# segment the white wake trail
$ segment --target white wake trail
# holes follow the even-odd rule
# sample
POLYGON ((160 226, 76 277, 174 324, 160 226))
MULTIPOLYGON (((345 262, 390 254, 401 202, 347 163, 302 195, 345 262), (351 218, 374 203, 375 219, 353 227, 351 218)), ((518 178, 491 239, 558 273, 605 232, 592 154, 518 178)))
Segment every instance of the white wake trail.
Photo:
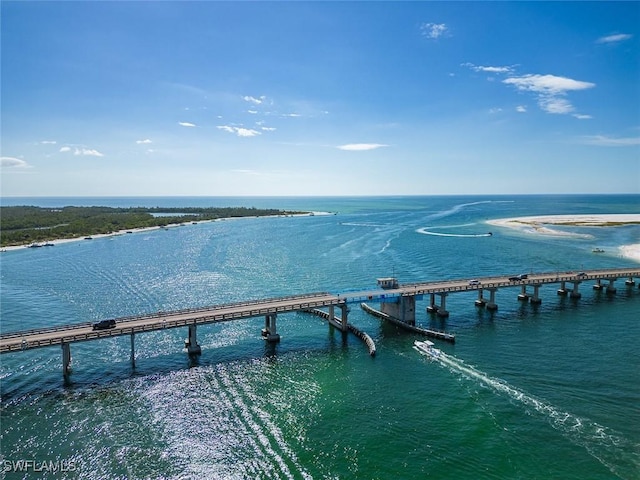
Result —
POLYGON ((561 410, 546 402, 536 398, 500 379, 491 377, 471 366, 466 365, 463 361, 443 352, 435 360, 454 373, 459 373, 481 382, 495 391, 508 396, 509 398, 529 407, 545 417, 550 424, 572 442, 585 448, 589 453, 614 474, 620 478, 632 480, 637 474, 640 469, 640 461, 639 446, 625 438, 620 434, 595 422, 561 410))

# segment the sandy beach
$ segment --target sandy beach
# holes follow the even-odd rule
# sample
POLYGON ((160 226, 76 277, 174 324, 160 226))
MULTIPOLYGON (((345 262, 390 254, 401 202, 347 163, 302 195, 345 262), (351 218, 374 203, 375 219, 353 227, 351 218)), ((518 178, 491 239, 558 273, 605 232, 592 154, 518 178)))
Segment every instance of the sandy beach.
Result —
MULTIPOLYGON (((601 215, 556 215, 532 216, 489 220, 485 223, 495 226, 514 229, 528 233, 551 236, 567 236, 579 238, 594 238, 590 235, 566 231, 556 227, 568 226, 597 227, 608 227, 628 225, 640 225, 640 214, 603 214, 601 215)), ((625 257, 640 261, 640 244, 632 244, 618 247, 619 254, 625 257)))

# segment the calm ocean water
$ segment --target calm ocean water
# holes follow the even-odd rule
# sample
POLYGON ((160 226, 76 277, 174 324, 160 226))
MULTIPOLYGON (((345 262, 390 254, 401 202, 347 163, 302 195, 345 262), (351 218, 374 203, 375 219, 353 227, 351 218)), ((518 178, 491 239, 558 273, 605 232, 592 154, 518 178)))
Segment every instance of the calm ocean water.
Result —
MULTIPOLYGON (((543 302, 539 307, 517 302, 517 288, 497 292, 498 312, 491 313, 474 306, 475 294, 457 293, 446 299, 450 317, 444 322, 425 313, 426 301, 417 303, 417 323, 457 332, 456 345, 439 344, 449 361, 431 362, 411 348, 416 335, 398 331, 353 306, 348 319, 375 339, 378 356, 371 358, 361 340, 332 331, 323 320, 304 314, 279 315, 277 325, 283 341, 271 348, 260 337, 261 318, 198 328, 202 356, 191 361, 182 349, 186 332, 179 329, 136 335, 137 368, 130 367, 128 337, 72 345, 73 371, 67 383, 62 378, 60 347, 1 355, 1 450, 3 471, 14 461, 56 462, 70 472, 4 472, 1 478, 170 479, 312 478, 317 479, 586 479, 640 479, 640 289, 626 287, 620 279, 614 297, 583 284, 579 301, 556 296, 556 285, 541 290, 543 302)), ((377 277, 396 275, 401 283, 515 273, 638 266, 638 262, 618 256, 617 246, 640 242, 640 227, 573 228, 593 238, 544 237, 486 226, 486 219, 543 214, 640 213, 640 196, 573 196, 552 196, 328 198, 159 198, 3 199, 2 204, 145 206, 256 206, 338 213, 294 218, 251 218, 207 223, 2 253, 0 307, 2 332, 258 298, 319 291, 341 292, 375 287, 377 277), (606 253, 591 253, 597 245, 606 253)))

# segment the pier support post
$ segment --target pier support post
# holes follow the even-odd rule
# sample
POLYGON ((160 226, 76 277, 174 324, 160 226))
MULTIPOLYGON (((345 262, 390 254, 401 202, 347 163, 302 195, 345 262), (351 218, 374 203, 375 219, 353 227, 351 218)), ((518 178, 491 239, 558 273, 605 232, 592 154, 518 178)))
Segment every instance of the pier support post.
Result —
POLYGON ((611 294, 616 293, 617 290, 616 289, 614 286, 615 278, 609 280, 609 283, 606 289, 606 292, 611 294))
POLYGON ((426 309, 428 313, 436 313, 438 309, 438 307, 435 303, 435 295, 434 293, 430 293, 429 305, 426 309))
POLYGON ((490 296, 489 302, 487 303, 486 308, 489 310, 494 310, 494 311, 498 309, 498 306, 495 301, 495 296, 497 289, 498 288, 489 288, 490 296))
POLYGON ((581 294, 579 291, 579 286, 581 282, 579 281, 575 281, 577 282, 573 282, 573 288, 571 292, 570 293, 570 298, 577 299, 581 298, 581 294))
POLYGON ((523 284, 521 287, 521 292, 517 297, 519 301, 529 302, 529 295, 527 294, 526 287, 527 289, 526 284, 523 284))
POLYGON ((445 318, 449 316, 449 312, 446 309, 446 301, 447 293, 442 292, 444 293, 442 293, 437 294, 440 296, 440 305, 437 311, 437 315, 440 317, 445 318))
POLYGON ((265 327, 262 331, 262 335, 266 341, 271 342, 280 342, 280 336, 277 332, 277 327, 276 322, 277 314, 273 313, 274 314, 267 314, 265 317, 265 327))
POLYGON ((70 343, 63 342, 61 345, 62 349, 62 365, 63 375, 65 376, 69 375, 71 367, 71 360, 70 343))
POLYGON ((392 298, 381 302, 381 311, 394 318, 404 323, 411 325, 415 325, 415 296, 399 296, 401 297, 392 298))
POLYGON ((135 333, 131 333, 131 348, 130 357, 131 363, 133 368, 135 368, 135 333))
POLYGON ((533 295, 530 300, 532 304, 538 305, 542 303, 542 301, 539 296, 539 291, 540 285, 533 285, 534 291, 533 295))
POLYGON ((349 309, 346 303, 338 306, 341 310, 341 319, 342 331, 344 332, 348 331, 348 315, 349 309))
POLYGON ((566 287, 566 283, 565 281, 561 281, 561 283, 560 287, 557 291, 557 294, 561 296, 566 296, 568 292, 567 291, 566 287))
POLYGON ((338 329, 343 333, 348 331, 348 324, 347 319, 348 313, 348 309, 346 304, 338 305, 341 310, 340 319, 336 319, 335 314, 335 305, 329 305, 328 320, 330 325, 338 329))
POLYGON ((185 342, 185 348, 187 348, 188 354, 193 355, 197 355, 201 354, 201 348, 197 342, 197 326, 194 324, 188 326, 188 337, 185 342))
POLYGON ((479 288, 478 291, 478 298, 475 302, 475 305, 480 307, 484 307, 486 305, 486 301, 483 297, 483 288, 479 288))

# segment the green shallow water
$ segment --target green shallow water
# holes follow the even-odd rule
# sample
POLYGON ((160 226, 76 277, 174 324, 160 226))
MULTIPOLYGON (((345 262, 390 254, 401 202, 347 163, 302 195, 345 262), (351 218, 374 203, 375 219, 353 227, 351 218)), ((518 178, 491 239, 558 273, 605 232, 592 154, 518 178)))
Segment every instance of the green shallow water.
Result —
MULTIPOLYGON (((614 297, 582 285, 580 301, 557 297, 554 286, 541 289, 543 304, 537 307, 516 301, 517 289, 499 290, 495 314, 474 307, 475 294, 451 294, 446 301, 451 317, 444 321, 426 315, 426 301, 418 302, 418 322, 424 326, 443 327, 458 333, 456 345, 438 344, 446 355, 443 362, 430 361, 411 348, 416 336, 398 331, 352 306, 349 321, 372 336, 378 348, 373 359, 359 339, 331 330, 323 320, 304 314, 279 315, 277 325, 283 341, 271 348, 260 339, 261 318, 198 328, 203 354, 191 361, 181 349, 186 331, 172 330, 136 336, 137 367, 130 368, 128 338, 72 345, 73 373, 65 383, 61 376, 59 347, 2 356, 2 463, 26 459, 73 462, 74 471, 62 473, 4 472, 2 478, 260 478, 611 479, 635 479, 640 473, 640 385, 638 381, 640 289, 618 282, 614 297)), ((377 277, 394 274, 403 282, 555 270, 625 267, 638 265, 613 253, 617 245, 639 243, 639 228, 590 229, 593 240, 544 238, 493 228, 493 237, 471 237, 488 231, 484 219, 545 213, 636 213, 639 197, 566 197, 487 198, 433 197, 350 199, 243 199, 250 205, 340 212, 336 215, 299 218, 248 219, 190 225, 181 228, 2 254, 2 331, 7 331, 256 298, 324 290, 338 292, 372 287, 377 277), (593 244, 606 247, 605 255, 591 254, 593 244), (423 235, 419 229, 462 236, 423 235)), ((182 206, 212 199, 148 199, 158 205, 182 206)), ((225 199, 230 206, 241 200, 225 199)))

